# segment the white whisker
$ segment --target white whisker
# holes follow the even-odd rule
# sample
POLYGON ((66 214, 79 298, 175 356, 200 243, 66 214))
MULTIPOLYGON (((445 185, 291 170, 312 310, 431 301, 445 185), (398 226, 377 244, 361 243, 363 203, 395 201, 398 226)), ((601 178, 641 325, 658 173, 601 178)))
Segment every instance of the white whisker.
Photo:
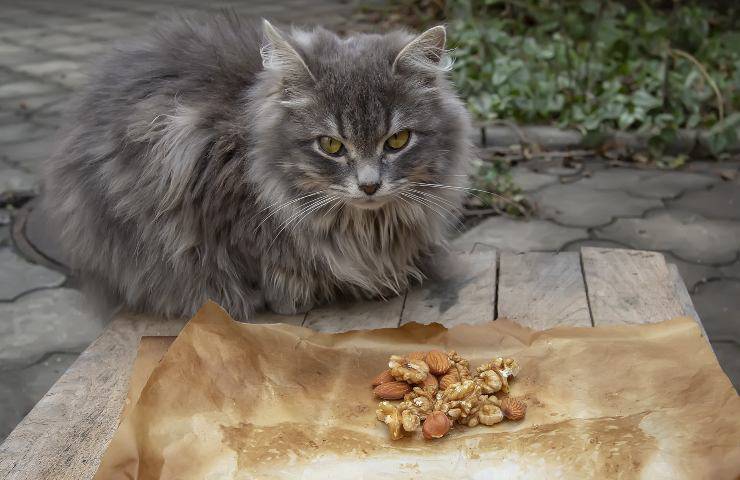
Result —
MULTIPOLYGON (((416 194, 411 193, 407 192, 401 192, 401 195, 412 199, 417 201, 421 205, 425 206, 429 208, 434 212, 438 214, 448 225, 462 233, 458 225, 452 223, 438 208, 452 217, 457 219, 457 215, 456 215, 448 209, 441 205, 437 203, 416 194)), ((459 220, 457 220, 457 224, 461 224, 459 220)))
POLYGON ((311 197, 325 192, 322 191, 307 194, 286 202, 280 205, 280 202, 276 202, 262 209, 253 216, 255 217, 266 210, 270 209, 276 205, 279 205, 279 207, 270 212, 257 226, 257 229, 266 221, 272 216, 276 213, 289 205, 299 201, 303 199, 311 197))
POLYGON ((320 209, 325 206, 330 204, 339 198, 332 196, 325 201, 315 206, 309 210, 305 212, 303 216, 295 222, 293 224, 290 229, 292 233, 299 224, 308 217, 314 212, 320 209))
POLYGON ((313 200, 306 205, 305 205, 296 213, 290 216, 287 220, 282 223, 280 228, 268 247, 268 252, 272 246, 281 234, 294 220, 313 207, 327 200, 326 197, 323 197, 318 199, 313 200))
POLYGON ((524 212, 521 206, 512 200, 506 197, 496 193, 485 190, 475 188, 440 184, 423 183, 415 182, 411 182, 412 185, 434 188, 438 188, 449 189, 466 192, 482 201, 484 200, 479 196, 471 192, 479 192, 488 194, 505 202, 514 206, 521 211, 524 212))

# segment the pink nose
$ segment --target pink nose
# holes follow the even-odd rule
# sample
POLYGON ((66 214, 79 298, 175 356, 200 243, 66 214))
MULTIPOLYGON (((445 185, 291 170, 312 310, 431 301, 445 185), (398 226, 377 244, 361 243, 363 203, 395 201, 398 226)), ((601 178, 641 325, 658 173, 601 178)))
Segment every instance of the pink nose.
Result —
POLYGON ((369 183, 367 184, 360 184, 359 187, 362 191, 368 195, 372 195, 379 189, 380 185, 380 183, 369 183))

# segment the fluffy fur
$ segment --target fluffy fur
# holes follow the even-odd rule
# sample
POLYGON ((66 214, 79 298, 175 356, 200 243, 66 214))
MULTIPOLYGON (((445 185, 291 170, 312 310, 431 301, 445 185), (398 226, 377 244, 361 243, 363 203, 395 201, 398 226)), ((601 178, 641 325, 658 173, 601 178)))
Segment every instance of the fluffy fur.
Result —
POLYGON ((166 315, 190 315, 210 297, 242 321, 264 305, 279 313, 301 312, 339 296, 382 297, 404 292, 410 280, 426 276, 425 263, 444 243, 461 198, 458 189, 433 187, 424 184, 459 185, 466 173, 470 156, 468 115, 445 78, 444 29, 439 26, 417 37, 400 31, 382 35, 356 35, 343 39, 323 29, 282 33, 266 22, 261 29, 230 14, 208 19, 178 19, 158 28, 150 37, 120 46, 94 69, 89 86, 78 99, 61 142, 46 167, 46 207, 58 221, 68 261, 81 276, 129 309, 166 315), (346 148, 341 157, 328 156, 318 148, 317 138, 326 134, 342 140, 346 148), (403 128, 411 130, 409 145, 397 153, 383 148, 385 139, 403 128), (357 186, 367 179, 380 182, 380 189, 370 197, 357 186))

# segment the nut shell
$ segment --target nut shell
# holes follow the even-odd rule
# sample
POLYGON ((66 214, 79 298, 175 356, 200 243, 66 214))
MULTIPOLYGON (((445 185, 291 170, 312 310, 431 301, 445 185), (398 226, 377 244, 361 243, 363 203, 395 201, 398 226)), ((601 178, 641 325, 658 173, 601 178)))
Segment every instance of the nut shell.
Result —
POLYGON ((380 384, 395 381, 395 378, 391 374, 390 369, 387 369, 379 374, 373 379, 372 384, 373 387, 380 385, 380 384))
POLYGON ((373 391, 376 396, 385 400, 395 400, 402 399, 406 394, 411 392, 412 390, 411 386, 407 383, 402 381, 392 381, 380 384, 375 387, 373 391))
POLYGON ((426 417, 422 429, 422 433, 425 439, 430 440, 440 438, 448 433, 452 425, 452 423, 445 413, 438 411, 434 411, 426 417))
POLYGON ((506 418, 512 420, 519 420, 523 419, 526 413, 527 405, 523 401, 510 397, 506 397, 500 400, 500 408, 506 418))
POLYGON ((447 373, 451 366, 451 363, 446 353, 439 350, 434 350, 426 353, 425 361, 428 366, 431 373, 435 375, 443 375, 447 373))

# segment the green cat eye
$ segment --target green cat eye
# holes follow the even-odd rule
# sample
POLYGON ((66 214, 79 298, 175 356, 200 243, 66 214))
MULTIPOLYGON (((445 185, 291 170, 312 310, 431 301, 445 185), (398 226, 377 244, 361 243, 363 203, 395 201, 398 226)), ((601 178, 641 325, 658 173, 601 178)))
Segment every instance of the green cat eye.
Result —
POLYGON ((334 155, 338 154, 342 150, 343 145, 340 141, 332 137, 327 136, 323 136, 319 138, 319 145, 321 149, 325 152, 329 154, 334 155))
POLYGON ((410 136, 409 130, 405 129, 394 134, 387 139, 385 143, 388 148, 392 150, 399 150, 406 146, 409 140, 410 136))

